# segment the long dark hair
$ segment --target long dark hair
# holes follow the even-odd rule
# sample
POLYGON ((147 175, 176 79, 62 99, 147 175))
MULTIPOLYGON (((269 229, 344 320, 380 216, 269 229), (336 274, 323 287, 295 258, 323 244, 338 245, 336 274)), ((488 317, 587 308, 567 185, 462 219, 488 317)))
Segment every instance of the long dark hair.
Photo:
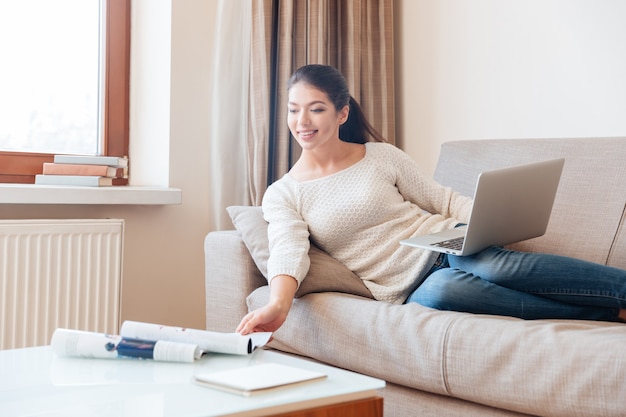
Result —
POLYGON ((331 66, 315 64, 302 66, 294 72, 290 78, 288 84, 288 89, 300 82, 307 84, 322 91, 327 94, 337 111, 341 110, 344 106, 349 105, 349 115, 347 121, 340 126, 339 132, 339 136, 342 141, 362 144, 369 141, 382 142, 386 142, 382 135, 375 129, 371 125, 366 118, 358 102, 350 95, 345 78, 338 70, 331 66))

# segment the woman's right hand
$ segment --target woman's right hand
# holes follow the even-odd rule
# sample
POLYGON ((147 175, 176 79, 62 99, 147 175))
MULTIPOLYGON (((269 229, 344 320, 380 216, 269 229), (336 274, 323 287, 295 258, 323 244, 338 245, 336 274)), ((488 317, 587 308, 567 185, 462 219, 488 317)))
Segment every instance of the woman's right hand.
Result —
POLYGON ((268 304, 247 314, 242 320, 236 330, 240 334, 244 335, 255 332, 273 332, 282 326, 287 317, 287 313, 289 309, 275 304, 269 304, 268 304))
POLYGON ((279 329, 285 321, 291 307, 298 284, 294 277, 284 275, 273 277, 270 286, 271 292, 269 302, 264 306, 245 315, 235 331, 244 335, 254 332, 273 332, 279 329))

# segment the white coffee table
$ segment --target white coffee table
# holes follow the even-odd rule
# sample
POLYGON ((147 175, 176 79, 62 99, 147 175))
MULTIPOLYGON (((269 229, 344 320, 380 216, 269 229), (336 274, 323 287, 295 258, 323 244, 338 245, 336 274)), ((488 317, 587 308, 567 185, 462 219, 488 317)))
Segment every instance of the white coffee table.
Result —
POLYGON ((241 416, 304 416, 303 410, 307 411, 307 416, 315 416, 315 411, 325 416, 382 416, 382 399, 377 392, 385 386, 384 381, 268 350, 259 350, 248 356, 211 354, 192 364, 155 362, 151 360, 119 360, 64 358, 57 357, 48 346, 0 351, 0 415, 4 417, 27 416, 100 417, 174 416, 178 417, 241 416), (193 382, 193 374, 236 368, 264 362, 276 362, 327 373, 327 379, 270 393, 249 397, 226 393, 200 386, 193 382))

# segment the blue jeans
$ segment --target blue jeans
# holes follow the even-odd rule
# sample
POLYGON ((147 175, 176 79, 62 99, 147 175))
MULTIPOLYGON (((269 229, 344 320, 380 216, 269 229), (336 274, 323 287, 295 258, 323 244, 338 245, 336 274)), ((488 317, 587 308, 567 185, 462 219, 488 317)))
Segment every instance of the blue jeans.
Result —
POLYGON ((442 264, 432 268, 428 276, 405 302, 414 302, 436 309, 509 316, 527 319, 539 319, 543 318, 617 321, 619 309, 626 308, 626 270, 557 255, 519 252, 507 250, 501 247, 491 247, 475 255, 463 257, 444 255, 442 264))

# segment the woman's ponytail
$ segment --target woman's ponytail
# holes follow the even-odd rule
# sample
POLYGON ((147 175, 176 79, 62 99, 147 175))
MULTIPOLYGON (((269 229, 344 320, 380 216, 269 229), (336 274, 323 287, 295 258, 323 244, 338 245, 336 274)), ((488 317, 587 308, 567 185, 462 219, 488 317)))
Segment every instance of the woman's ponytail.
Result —
POLYGON ((354 143, 365 143, 369 141, 382 142, 387 142, 378 131, 375 130, 367 120, 362 109, 357 101, 350 95, 349 102, 349 114, 348 118, 344 124, 340 126, 339 132, 339 136, 342 141, 354 143))

